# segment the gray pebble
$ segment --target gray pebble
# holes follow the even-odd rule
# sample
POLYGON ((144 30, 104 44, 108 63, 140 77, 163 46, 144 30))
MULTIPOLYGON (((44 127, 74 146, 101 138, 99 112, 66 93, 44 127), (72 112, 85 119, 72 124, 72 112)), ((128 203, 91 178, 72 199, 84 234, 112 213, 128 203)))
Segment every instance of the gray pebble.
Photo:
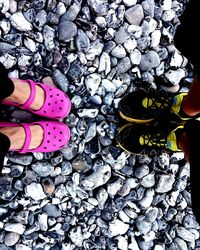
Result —
POLYGON ((64 22, 59 23, 58 28, 58 37, 60 41, 65 42, 69 42, 77 33, 77 26, 72 22, 68 21, 64 21, 64 22))

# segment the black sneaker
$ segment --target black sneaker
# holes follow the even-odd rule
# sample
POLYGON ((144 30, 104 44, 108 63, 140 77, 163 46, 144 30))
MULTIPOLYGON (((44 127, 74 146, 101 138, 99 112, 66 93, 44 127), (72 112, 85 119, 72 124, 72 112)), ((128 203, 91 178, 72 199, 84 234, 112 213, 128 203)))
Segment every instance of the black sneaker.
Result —
POLYGON ((184 114, 181 108, 182 101, 187 94, 187 92, 180 93, 176 95, 170 95, 167 93, 160 93, 152 88, 148 90, 140 89, 136 91, 131 93, 130 93, 123 97, 119 103, 119 113, 122 118, 130 122, 143 123, 147 123, 152 121, 156 118, 161 114, 168 112, 175 114, 180 120, 185 121, 191 118, 184 114))
POLYGON ((182 151, 178 146, 177 142, 177 138, 183 133, 183 129, 184 125, 182 124, 177 126, 170 131, 163 131, 159 128, 155 126, 147 124, 138 124, 128 123, 120 128, 117 137, 117 143, 119 147, 126 151, 130 153, 139 154, 144 154, 155 152, 163 152, 161 151, 170 152, 178 152, 182 151))

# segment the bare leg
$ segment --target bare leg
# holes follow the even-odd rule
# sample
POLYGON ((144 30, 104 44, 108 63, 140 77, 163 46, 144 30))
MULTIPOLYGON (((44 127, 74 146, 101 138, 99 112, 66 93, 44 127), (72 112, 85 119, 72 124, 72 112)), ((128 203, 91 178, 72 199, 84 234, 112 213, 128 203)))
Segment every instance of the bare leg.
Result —
MULTIPOLYGON (((0 132, 8 137, 10 141, 10 149, 18 150, 22 148, 24 144, 25 138, 25 132, 24 128, 20 126, 21 127, 8 127, 0 128, 0 132)), ((42 142, 43 138, 43 130, 41 126, 39 125, 32 125, 31 127, 30 125, 31 135, 32 135, 30 144, 29 149, 33 149, 38 147, 42 142)))
POLYGON ((200 81, 196 76, 193 81, 190 89, 187 96, 185 98, 182 105, 182 108, 185 113, 190 116, 194 116, 200 113, 200 81))
POLYGON ((178 143, 178 147, 184 152, 186 160, 189 161, 189 144, 188 135, 187 137, 186 133, 183 133, 179 138, 178 143))
MULTIPOLYGON (((4 99, 5 100, 15 102, 20 104, 24 104, 30 95, 30 88, 29 84, 23 83, 22 83, 20 79, 13 79, 14 87, 14 91, 11 95, 4 99)), ((36 87, 36 95, 34 100, 30 107, 34 110, 37 110, 41 108, 44 102, 45 95, 43 90, 41 87, 37 86, 36 87)))
MULTIPOLYGON (((197 115, 199 112, 200 114, 200 81, 196 76, 193 81, 190 89, 182 104, 182 108, 185 113, 191 117, 197 115)), ((180 136, 178 143, 179 147, 182 149, 185 154, 186 158, 188 161, 190 160, 189 153, 190 150, 188 134, 184 133, 180 136)))

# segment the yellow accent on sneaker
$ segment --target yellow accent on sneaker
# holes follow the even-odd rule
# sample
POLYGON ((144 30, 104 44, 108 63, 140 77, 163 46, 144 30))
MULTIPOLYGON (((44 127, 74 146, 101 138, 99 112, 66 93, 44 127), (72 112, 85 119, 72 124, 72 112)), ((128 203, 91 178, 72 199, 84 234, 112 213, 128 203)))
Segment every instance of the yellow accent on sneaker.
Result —
MULTIPOLYGON (((178 151, 182 151, 182 150, 178 148, 177 142, 177 138, 175 132, 179 129, 183 129, 183 125, 181 125, 175 128, 175 129, 171 131, 167 137, 167 143, 165 139, 161 139, 160 141, 156 141, 154 142, 153 140, 149 140, 150 137, 151 139, 151 135, 146 134, 141 136, 140 135, 139 141, 140 145, 156 146, 159 147, 165 147, 171 150, 176 152, 178 151)), ((157 134, 157 135, 159 139, 160 134, 157 134)))
MULTIPOLYGON (((158 103, 155 99, 151 98, 152 99, 148 98, 144 98, 142 101, 142 104, 144 108, 153 108, 151 109, 161 108, 161 107, 163 104, 159 102, 158 103), (154 106, 151 105, 155 104, 154 105, 154 106)), ((165 106, 167 107, 168 106, 167 102, 165 106)))
MULTIPOLYGON (((152 139, 151 142, 149 139, 151 135, 145 134, 147 135, 144 135, 140 136, 139 141, 140 145, 156 146, 167 146, 165 139, 163 139, 158 142, 155 141, 155 143, 152 139)), ((158 138, 160 135, 161 134, 157 134, 158 138)))
POLYGON ((141 124, 150 122, 154 120, 153 118, 151 119, 145 119, 147 120, 141 119, 137 119, 129 117, 125 115, 120 111, 119 113, 121 117, 125 120, 129 122, 141 123, 141 124))
POLYGON ((186 92, 182 93, 181 93, 175 96, 174 96, 172 105, 171 109, 173 113, 177 114, 182 120, 186 120, 190 119, 189 117, 187 118, 180 117, 179 113, 181 109, 181 107, 183 100, 188 93, 186 92))
POLYGON ((181 125, 175 128, 175 129, 170 132, 167 138, 167 146, 170 150, 175 151, 182 151, 182 150, 178 148, 177 142, 177 138, 175 132, 179 129, 183 129, 183 125, 181 125))

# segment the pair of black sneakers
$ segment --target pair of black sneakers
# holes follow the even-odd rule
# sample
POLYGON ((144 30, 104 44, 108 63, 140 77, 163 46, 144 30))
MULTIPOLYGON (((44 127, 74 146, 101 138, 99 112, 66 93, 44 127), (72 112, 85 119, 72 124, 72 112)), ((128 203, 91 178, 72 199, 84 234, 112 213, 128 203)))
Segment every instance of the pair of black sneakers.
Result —
POLYGON ((183 132, 185 122, 191 118, 185 115, 181 108, 183 100, 188 92, 184 92, 176 94, 171 94, 161 91, 153 89, 140 89, 128 94, 121 99, 118 107, 120 116, 128 123, 119 128, 117 136, 117 145, 124 150, 136 154, 167 151, 165 152, 178 152, 182 151, 178 145, 178 138, 183 132))

